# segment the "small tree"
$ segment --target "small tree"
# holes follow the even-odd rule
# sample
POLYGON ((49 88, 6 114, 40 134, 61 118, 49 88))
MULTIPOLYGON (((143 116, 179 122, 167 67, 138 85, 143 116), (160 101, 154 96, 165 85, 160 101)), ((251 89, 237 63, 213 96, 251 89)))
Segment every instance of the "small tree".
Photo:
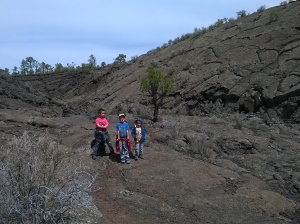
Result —
POLYGON ((64 70, 64 66, 60 63, 57 63, 56 65, 55 63, 55 67, 54 72, 62 72, 64 70))
POLYGON ((89 63, 91 68, 95 68, 97 65, 96 58, 92 53, 89 57, 88 62, 89 63))
POLYGON ((9 70, 8 68, 3 69, 5 70, 1 69, 0 70, 0 75, 10 75, 9 70))
POLYGON ((242 11, 237 12, 237 18, 242 18, 247 16, 247 12, 244 10, 240 10, 242 11))
POLYGON ((37 61, 32 57, 26 57, 26 59, 24 60, 22 60, 21 65, 21 73, 25 75, 30 75, 35 74, 38 70, 39 65, 38 61, 37 61))
POLYGON ((173 78, 169 76, 167 76, 163 74, 157 69, 151 66, 147 68, 147 71, 148 75, 141 79, 140 88, 142 92, 148 92, 151 98, 151 102, 154 106, 154 110, 153 121, 156 122, 158 121, 159 108, 163 105, 163 101, 167 95, 167 94, 171 93, 175 91, 175 85, 174 87, 175 82, 173 78))
POLYGON ((17 66, 14 66, 14 67, 12 71, 12 75, 18 75, 19 73, 17 66))
POLYGON ((117 55, 119 56, 114 60, 114 63, 119 63, 117 64, 121 63, 125 63, 126 61, 126 55, 122 54, 117 55))
POLYGON ((69 71, 74 71, 76 67, 76 65, 73 61, 70 65, 70 63, 67 63, 68 72, 69 71))

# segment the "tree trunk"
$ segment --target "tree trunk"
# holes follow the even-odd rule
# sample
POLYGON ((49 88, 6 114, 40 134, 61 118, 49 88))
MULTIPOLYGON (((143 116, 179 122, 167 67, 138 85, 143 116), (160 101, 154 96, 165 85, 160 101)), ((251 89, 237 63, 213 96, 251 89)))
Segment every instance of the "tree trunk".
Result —
POLYGON ((153 122, 157 122, 158 121, 158 117, 159 107, 158 105, 154 105, 154 111, 153 122))

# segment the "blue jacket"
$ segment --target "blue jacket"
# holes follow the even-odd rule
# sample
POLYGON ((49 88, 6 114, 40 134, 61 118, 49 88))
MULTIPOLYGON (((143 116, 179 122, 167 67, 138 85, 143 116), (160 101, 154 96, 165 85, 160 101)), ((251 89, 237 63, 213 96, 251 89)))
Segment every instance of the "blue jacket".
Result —
MULTIPOLYGON (((141 132, 142 136, 141 137, 141 141, 144 142, 146 141, 146 130, 142 125, 141 128, 141 132)), ((131 134, 134 139, 136 136, 136 128, 135 126, 132 130, 131 134)))

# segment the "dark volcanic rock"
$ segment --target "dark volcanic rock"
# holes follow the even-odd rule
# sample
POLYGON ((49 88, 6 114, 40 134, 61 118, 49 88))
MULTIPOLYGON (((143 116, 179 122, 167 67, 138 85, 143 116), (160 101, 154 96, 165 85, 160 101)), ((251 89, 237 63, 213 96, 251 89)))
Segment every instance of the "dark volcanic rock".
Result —
POLYGON ((165 109, 172 109, 180 114, 188 114, 192 115, 216 112, 206 107, 210 103, 224 112, 241 111, 248 113, 260 113, 265 114, 267 119, 282 119, 294 122, 299 122, 300 72, 300 35, 299 31, 300 23, 300 1, 288 4, 288 7, 280 6, 233 21, 219 27, 215 27, 203 34, 199 35, 195 33, 188 39, 167 47, 149 52, 126 65, 103 68, 89 73, 80 73, 48 75, 42 78, 37 76, 25 77, 15 77, 34 88, 46 92, 49 97, 61 99, 80 110, 89 113, 96 107, 100 105, 112 111, 122 110, 130 111, 136 94, 140 97, 138 79, 146 73, 146 68, 150 65, 154 65, 167 74, 172 74, 176 81, 177 91, 173 98, 169 99, 165 109), (271 10, 278 15, 276 22, 270 20, 271 10))

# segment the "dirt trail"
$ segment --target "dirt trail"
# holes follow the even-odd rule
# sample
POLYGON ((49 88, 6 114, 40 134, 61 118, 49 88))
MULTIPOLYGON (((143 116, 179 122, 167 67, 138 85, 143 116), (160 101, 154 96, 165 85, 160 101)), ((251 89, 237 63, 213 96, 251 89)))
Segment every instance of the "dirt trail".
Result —
POLYGON ((264 184, 248 174, 240 174, 197 160, 182 155, 169 148, 163 148, 158 145, 145 148, 145 160, 134 161, 130 164, 121 164, 106 157, 99 157, 92 163, 99 169, 99 177, 95 184, 98 191, 93 194, 96 206, 100 209, 108 223, 214 223, 288 223, 287 219, 277 216, 278 213, 287 209, 293 209, 293 204, 280 195, 267 190, 264 184))
MULTIPOLYGON (((247 224, 266 223, 274 224, 295 223, 291 218, 297 208, 294 202, 270 188, 265 181, 256 177, 246 169, 226 168, 198 159, 193 158, 156 141, 153 134, 162 135, 149 126, 148 141, 144 151, 145 159, 136 161, 132 160, 131 164, 123 164, 111 159, 107 156, 99 157, 95 160, 90 159, 90 144, 93 139, 94 127, 93 121, 89 118, 84 116, 60 117, 49 119, 35 118, 35 125, 27 122, 32 113, 23 112, 21 117, 16 115, 17 111, 11 111, 1 110, 1 120, 6 121, 7 126, 2 126, 3 137, 9 138, 11 132, 21 132, 20 127, 35 131, 41 131, 41 127, 48 128, 51 135, 56 136, 61 135, 62 143, 71 149, 82 148, 82 150, 77 152, 82 165, 87 165, 97 173, 98 177, 94 185, 96 191, 92 194, 95 204, 101 213, 94 217, 88 217, 94 223, 120 223, 124 224, 129 223, 159 223, 225 223, 232 224, 243 223, 247 224), (37 124, 43 124, 40 128, 37 124), (6 132, 7 127, 10 131, 6 132)), ((116 120, 110 119, 111 124, 109 131, 113 139, 116 120)), ((244 155, 246 161, 248 156, 244 155)))

